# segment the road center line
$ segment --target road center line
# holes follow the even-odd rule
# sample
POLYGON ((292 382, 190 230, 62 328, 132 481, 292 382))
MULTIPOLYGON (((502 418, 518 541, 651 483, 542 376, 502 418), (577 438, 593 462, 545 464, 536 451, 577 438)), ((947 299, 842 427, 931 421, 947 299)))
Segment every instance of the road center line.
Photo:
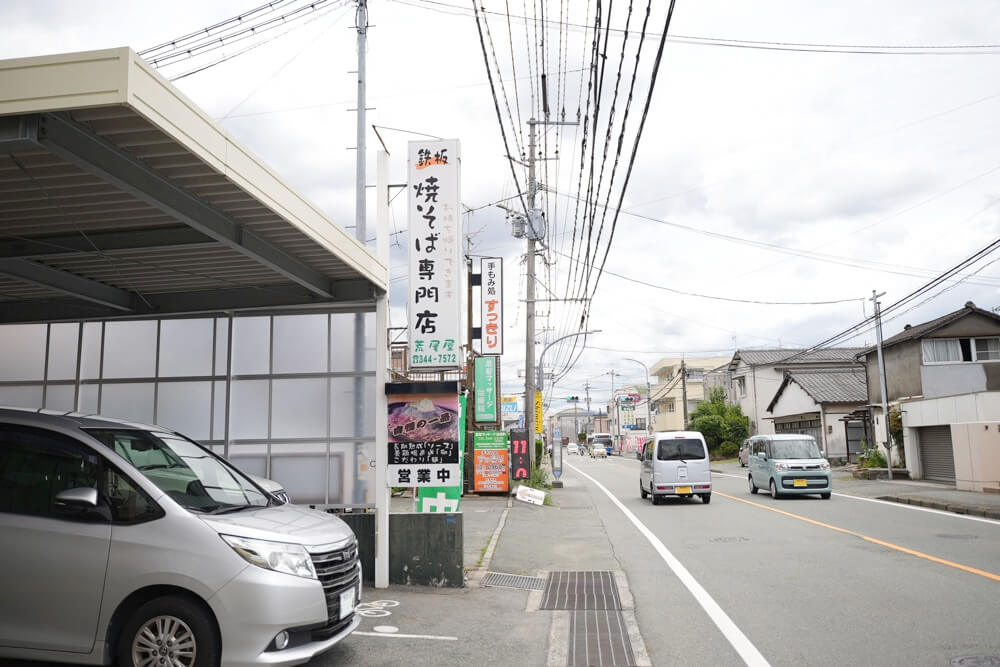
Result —
POLYGON ((867 536, 861 533, 829 524, 759 503, 720 492, 715 489, 714 494, 732 500, 770 511, 838 532, 856 537, 881 546, 940 564, 944 565, 1000 582, 1000 575, 943 559, 918 551, 888 542, 867 536))
MULTIPOLYGON (((1000 521, 993 519, 945 511, 927 507, 883 500, 876 498, 871 498, 843 493, 833 492, 834 496, 867 502, 875 503, 900 509, 923 512, 959 519, 984 523, 1000 526, 1000 521)), ((735 475, 726 473, 712 472, 713 476, 719 476, 742 480, 746 483, 747 477, 744 475, 735 475)))
POLYGON ((650 543, 667 565, 684 585, 733 647, 747 665, 754 667, 769 667, 769 663, 752 643, 727 615, 718 604, 681 563, 651 531, 616 497, 603 485, 595 479, 575 466, 567 463, 566 465, 596 485, 624 514, 650 543))

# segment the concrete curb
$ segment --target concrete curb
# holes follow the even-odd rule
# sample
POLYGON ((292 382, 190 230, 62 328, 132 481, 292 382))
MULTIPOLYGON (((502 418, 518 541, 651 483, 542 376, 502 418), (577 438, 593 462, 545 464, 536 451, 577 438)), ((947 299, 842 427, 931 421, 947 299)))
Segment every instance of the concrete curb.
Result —
POLYGON ((911 496, 899 495, 878 496, 879 500, 924 507, 953 513, 1000 520, 1000 509, 989 506, 959 504, 911 496))

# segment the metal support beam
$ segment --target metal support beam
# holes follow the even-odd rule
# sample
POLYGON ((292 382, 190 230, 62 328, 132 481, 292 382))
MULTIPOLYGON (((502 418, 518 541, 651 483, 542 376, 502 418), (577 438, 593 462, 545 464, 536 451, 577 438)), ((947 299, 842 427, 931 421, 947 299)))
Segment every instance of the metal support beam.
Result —
POLYGON ((122 312, 132 312, 135 308, 135 298, 132 293, 58 269, 53 268, 41 263, 23 259, 0 259, 0 273, 24 282, 50 289, 122 312))
POLYGON ((40 116, 37 142, 48 150, 152 206, 282 275, 323 298, 333 298, 334 291, 331 279, 287 253, 163 176, 129 154, 99 137, 63 114, 50 113, 40 116))
POLYGON ((9 116, 0 118, 0 154, 12 153, 25 150, 36 150, 38 146, 37 136, 38 132, 38 119, 34 116, 9 116))
POLYGON ((85 235, 79 233, 22 239, 0 240, 0 258, 37 258, 71 254, 153 249, 188 248, 201 245, 215 245, 216 241, 202 233, 187 226, 115 231, 101 231, 89 232, 85 235))

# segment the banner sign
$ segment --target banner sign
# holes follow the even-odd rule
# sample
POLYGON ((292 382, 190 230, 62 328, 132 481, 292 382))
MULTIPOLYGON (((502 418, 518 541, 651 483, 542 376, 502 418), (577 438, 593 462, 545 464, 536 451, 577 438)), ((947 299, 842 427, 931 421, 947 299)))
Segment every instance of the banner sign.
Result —
POLYGON ((527 430, 521 429, 510 431, 511 445, 511 463, 512 479, 519 480, 530 478, 530 469, 531 465, 528 444, 528 434, 527 430))
POLYGON ((386 391, 390 394, 388 404, 388 487, 403 487, 452 486, 460 483, 459 446, 459 397, 457 393, 438 394, 430 393, 398 394, 386 391))
POLYGON ((494 356, 487 357, 475 357, 474 366, 475 422, 480 423, 496 423, 498 419, 498 413, 497 370, 499 358, 494 356))
POLYGON ((411 368, 441 369, 461 367, 459 344, 461 332, 461 279, 464 266, 461 259, 461 230, 459 144, 458 140, 409 142, 408 186, 409 262, 408 338, 411 368))
POLYGON ((543 409, 542 392, 535 392, 535 417, 534 421, 535 425, 535 433, 538 434, 542 433, 543 409))
POLYGON ((501 404, 501 411, 503 415, 512 417, 519 413, 518 405, 519 397, 517 396, 502 396, 500 400, 501 404))
POLYGON ((509 468, 508 459, 507 433, 503 431, 479 431, 473 433, 474 449, 474 491, 479 492, 505 492, 509 490, 508 479, 509 468))
POLYGON ((499 355, 503 353, 503 307, 502 258, 487 257, 480 259, 481 294, 481 324, 482 328, 481 343, 481 354, 486 355, 499 355))

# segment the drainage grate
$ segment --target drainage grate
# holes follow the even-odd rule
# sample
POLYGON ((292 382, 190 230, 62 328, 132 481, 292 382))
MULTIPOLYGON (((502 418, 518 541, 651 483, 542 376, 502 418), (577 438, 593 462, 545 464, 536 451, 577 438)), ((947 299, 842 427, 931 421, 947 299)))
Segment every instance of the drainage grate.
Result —
POLYGON ((589 610, 572 612, 567 666, 613 666, 636 665, 635 659, 622 613, 618 610, 589 610))
POLYGON ((534 577, 493 572, 487 572, 481 582, 481 586, 488 587, 504 587, 528 590, 543 590, 545 586, 545 579, 540 577, 534 577))
POLYGON ((540 610, 621 610, 621 603, 614 575, 611 571, 564 571, 549 573, 540 610))

